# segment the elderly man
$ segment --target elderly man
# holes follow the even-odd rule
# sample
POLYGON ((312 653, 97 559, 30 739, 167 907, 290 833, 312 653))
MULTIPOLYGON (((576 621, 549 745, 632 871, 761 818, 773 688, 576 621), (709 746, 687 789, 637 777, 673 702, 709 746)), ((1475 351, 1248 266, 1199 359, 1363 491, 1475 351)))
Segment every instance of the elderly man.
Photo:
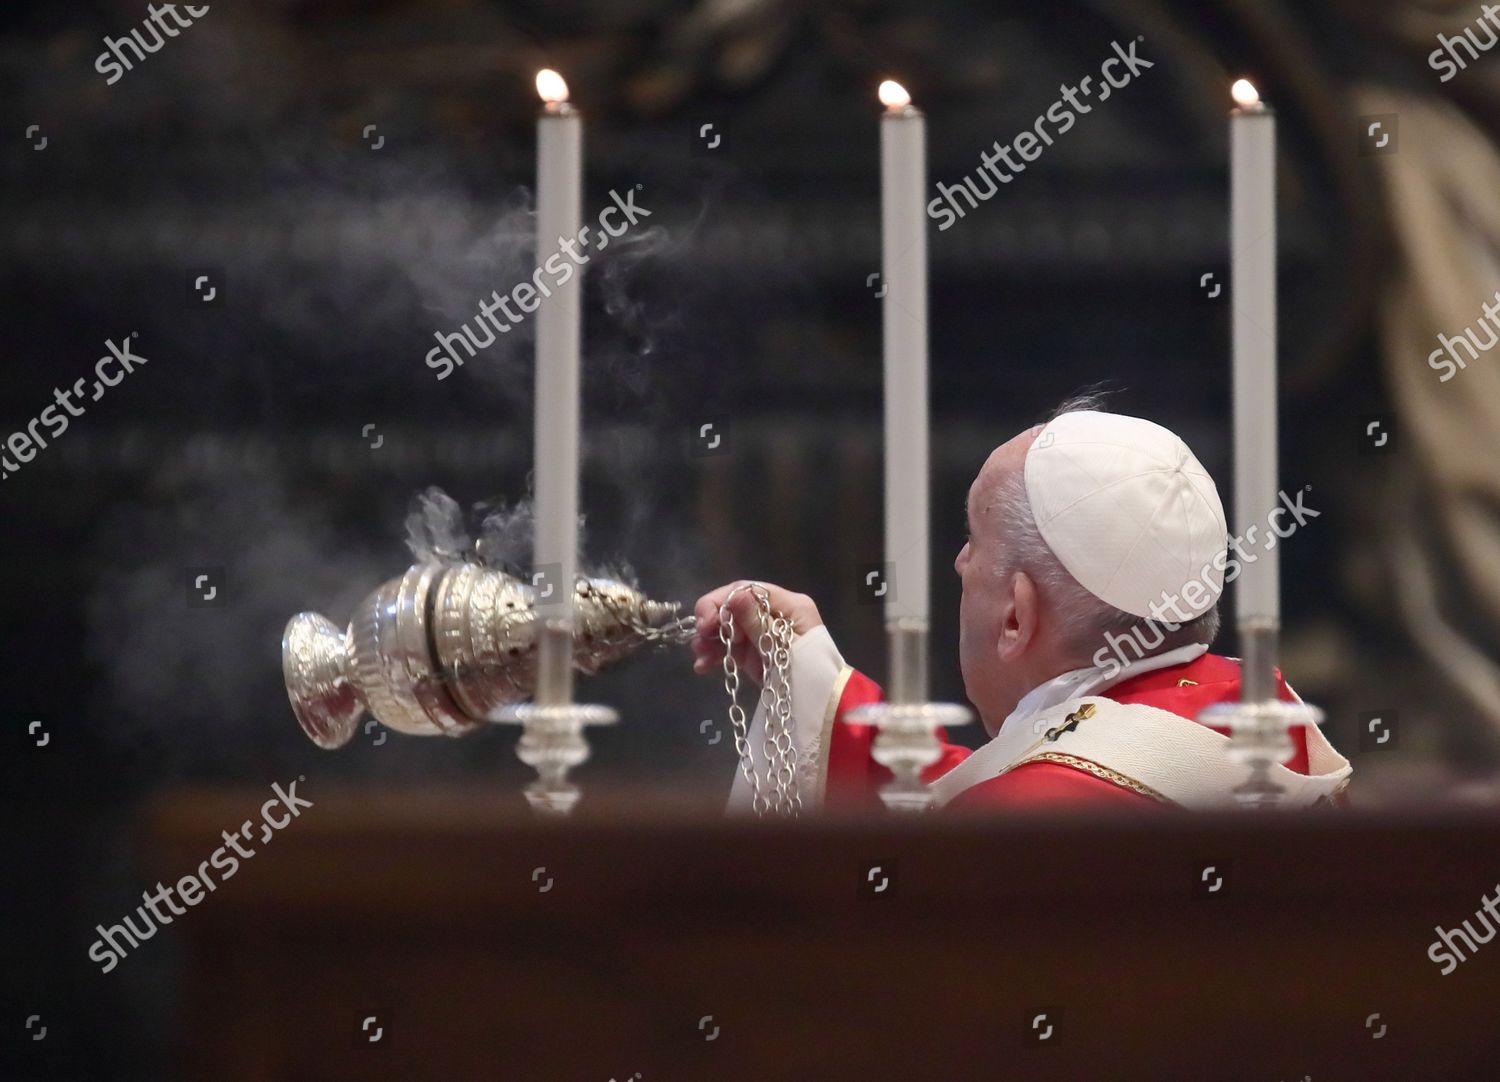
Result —
MULTIPOLYGON (((954 562, 962 583, 959 654, 966 692, 992 739, 975 752, 943 742, 942 757, 922 774, 939 806, 993 808, 1077 805, 1104 807, 1210 807, 1229 804, 1246 770, 1225 758, 1228 736, 1195 721, 1205 706, 1239 698, 1239 662, 1207 652, 1219 629, 1218 594, 1241 570, 1226 548, 1227 528, 1215 484, 1181 438, 1150 421, 1092 410, 1088 401, 1066 404, 1050 422, 1023 432, 992 452, 970 488, 967 501, 968 540, 954 562)), ((793 734, 804 806, 878 805, 878 789, 891 775, 870 757, 871 729, 845 722, 851 709, 880 699, 879 687, 843 662, 811 598, 763 583, 771 608, 790 619, 795 637, 790 662, 793 734)), ((721 587, 698 600, 695 671, 708 674, 721 664, 720 607, 733 615, 735 658, 755 680, 764 679, 756 643, 760 629, 756 598, 741 582, 721 587)), ((1351 768, 1314 726, 1293 729, 1294 754, 1273 773, 1292 807, 1331 802, 1346 787, 1351 768)), ((750 733, 753 767, 764 772, 762 707, 750 733)), ((739 775, 729 804, 732 811, 750 806, 750 783, 739 775)), ((1247 562, 1257 558, 1236 542, 1235 554, 1247 562)), ((1281 698, 1297 698, 1277 675, 1281 698)))

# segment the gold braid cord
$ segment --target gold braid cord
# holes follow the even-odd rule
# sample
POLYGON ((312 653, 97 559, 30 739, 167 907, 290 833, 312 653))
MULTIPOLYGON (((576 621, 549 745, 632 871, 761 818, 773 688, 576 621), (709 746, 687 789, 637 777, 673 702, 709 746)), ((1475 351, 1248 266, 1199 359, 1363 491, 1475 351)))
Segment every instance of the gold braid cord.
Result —
POLYGON ((1123 788, 1162 803, 1171 805, 1176 803, 1143 783, 1095 762, 1065 753, 1053 752, 1041 752, 1015 764, 1006 774, 1032 762, 1050 762, 1084 772, 1123 788))

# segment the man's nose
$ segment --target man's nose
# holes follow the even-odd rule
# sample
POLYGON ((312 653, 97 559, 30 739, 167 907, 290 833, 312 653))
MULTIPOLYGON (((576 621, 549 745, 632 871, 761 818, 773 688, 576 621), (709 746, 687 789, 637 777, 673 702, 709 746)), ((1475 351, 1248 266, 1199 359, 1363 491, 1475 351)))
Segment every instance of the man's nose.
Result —
POLYGON ((962 577, 969 555, 970 550, 970 546, 967 542, 961 550, 955 560, 954 567, 957 574, 962 577))

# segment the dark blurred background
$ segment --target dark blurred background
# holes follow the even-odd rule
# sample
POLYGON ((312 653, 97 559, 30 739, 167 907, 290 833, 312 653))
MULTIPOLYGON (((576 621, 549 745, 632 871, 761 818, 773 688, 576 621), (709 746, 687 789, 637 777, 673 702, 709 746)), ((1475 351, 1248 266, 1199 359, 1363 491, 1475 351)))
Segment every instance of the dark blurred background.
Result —
MULTIPOLYGON (((650 595, 686 602, 734 577, 763 577, 813 594, 849 661, 879 676, 885 666, 879 607, 860 603, 858 567, 880 556, 880 308, 866 277, 880 268, 876 83, 899 77, 928 114, 930 180, 954 183, 1128 40, 1155 66, 1093 110, 1000 194, 932 241, 934 693, 960 699, 954 629, 964 492, 987 452, 1079 389, 1106 380, 1116 410, 1150 417, 1182 433, 1230 497, 1228 304, 1199 283, 1228 269, 1227 85, 1252 76, 1280 116, 1282 484, 1323 514, 1285 544, 1286 672, 1355 764, 1355 804, 1494 799, 1500 744, 1500 530, 1496 530, 1500 375, 1483 356, 1447 384, 1424 361, 1438 334, 1461 334, 1499 282, 1493 60, 1484 56, 1445 84, 1426 62, 1437 38, 1475 24, 1479 5, 1341 0, 1075 0, 1045 4, 411 0, 219 4, 109 86, 93 59, 147 16, 145 3, 9 3, 0 44, 4 356, 0 432, 19 431, 124 335, 147 362, 0 486, 6 622, 0 700, 6 727, 6 1046, 35 1012, 72 1039, 66 1063, 82 1077, 161 1077, 176 1035, 175 947, 169 934, 106 977, 85 957, 95 924, 117 921, 146 886, 131 825, 145 800, 177 782, 347 782, 465 782, 517 793, 526 779, 507 729, 455 741, 359 738, 339 755, 317 751, 295 726, 280 679, 280 630, 291 613, 314 608, 341 624, 361 597, 408 564, 402 522, 417 492, 437 484, 465 506, 525 499, 531 450, 531 345, 527 324, 443 382, 423 362, 435 331, 450 331, 531 272, 536 68, 561 69, 587 122, 585 216, 632 186, 651 219, 590 264, 585 318, 586 562, 628 564, 650 595), (1362 748, 1362 715, 1399 719, 1398 743, 1362 748), (1395 145, 1372 146, 1367 116, 1394 117, 1395 145), (220 587, 216 605, 194 605, 192 582, 206 571, 220 587), (729 435, 713 455, 694 442, 704 422, 729 435)), ((699 728, 726 711, 719 682, 691 678, 686 651, 650 654, 582 686, 587 697, 619 707, 623 724, 591 734, 594 754, 577 781, 682 790, 711 810, 729 791, 733 747, 699 728)))

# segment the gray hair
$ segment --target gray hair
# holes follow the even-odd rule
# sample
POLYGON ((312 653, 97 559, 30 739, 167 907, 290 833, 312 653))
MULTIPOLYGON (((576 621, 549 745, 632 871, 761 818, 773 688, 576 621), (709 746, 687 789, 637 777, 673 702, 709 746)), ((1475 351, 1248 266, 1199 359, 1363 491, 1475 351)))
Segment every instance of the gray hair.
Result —
MULTIPOLYGON (((1192 643, 1212 644, 1217 635, 1221 622, 1217 603, 1202 615, 1178 625, 1136 616, 1106 603, 1081 586, 1051 550, 1036 525, 1024 479, 1024 467, 1011 472, 997 486, 993 505, 1005 543, 998 570, 1003 581, 1024 570, 1066 627, 1064 648, 1083 665, 1102 647, 1128 635, 1157 644, 1149 653, 1158 653, 1192 643)), ((1094 390, 1065 399, 1048 421, 1066 413, 1101 409, 1105 394, 1094 390)))

